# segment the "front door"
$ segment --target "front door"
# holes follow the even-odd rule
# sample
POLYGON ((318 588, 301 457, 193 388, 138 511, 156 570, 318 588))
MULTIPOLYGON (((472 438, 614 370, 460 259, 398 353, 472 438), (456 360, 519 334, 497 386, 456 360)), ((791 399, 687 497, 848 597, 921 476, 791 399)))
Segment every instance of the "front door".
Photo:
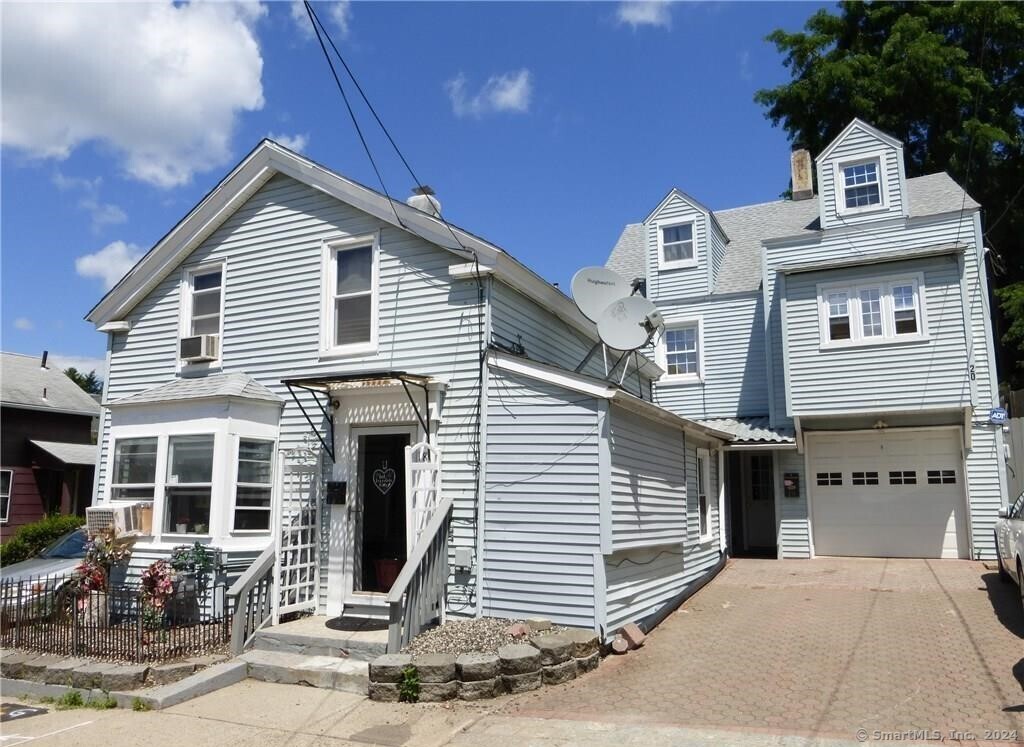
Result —
POLYGON ((405 447, 410 445, 410 433, 406 431, 390 433, 367 433, 358 435, 358 492, 353 513, 354 522, 352 537, 354 542, 352 584, 355 593, 385 593, 390 590, 407 557, 406 523, 405 447))
POLYGON ((776 545, 776 531, 775 527, 773 461, 771 453, 741 454, 741 461, 743 500, 743 520, 745 547, 748 552, 774 554, 776 545))

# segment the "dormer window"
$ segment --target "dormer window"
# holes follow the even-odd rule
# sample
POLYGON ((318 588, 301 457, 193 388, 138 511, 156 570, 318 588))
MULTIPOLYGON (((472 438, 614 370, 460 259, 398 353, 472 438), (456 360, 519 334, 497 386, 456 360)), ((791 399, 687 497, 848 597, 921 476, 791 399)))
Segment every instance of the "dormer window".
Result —
POLYGON ((872 159, 866 161, 862 161, 840 165, 841 203, 844 207, 842 212, 862 210, 882 205, 883 199, 882 192, 880 159, 872 159))
POLYGON ((693 220, 685 222, 668 225, 663 224, 658 226, 659 254, 659 262, 661 269, 670 269, 696 266, 695 232, 693 220))

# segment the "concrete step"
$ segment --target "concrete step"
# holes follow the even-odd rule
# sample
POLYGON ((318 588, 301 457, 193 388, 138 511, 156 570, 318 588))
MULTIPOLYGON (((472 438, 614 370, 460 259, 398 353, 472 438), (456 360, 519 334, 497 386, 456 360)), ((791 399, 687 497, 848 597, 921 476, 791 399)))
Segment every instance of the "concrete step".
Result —
POLYGON ((250 650, 237 658, 246 663, 248 676, 253 679, 276 683, 305 685, 325 689, 341 690, 365 695, 368 691, 368 662, 336 657, 309 655, 263 650, 250 650))
POLYGON ((310 616, 292 622, 266 628, 257 632, 252 643, 252 649, 313 656, 346 657, 352 660, 369 661, 387 652, 387 630, 378 623, 367 620, 333 620, 320 616, 310 616))

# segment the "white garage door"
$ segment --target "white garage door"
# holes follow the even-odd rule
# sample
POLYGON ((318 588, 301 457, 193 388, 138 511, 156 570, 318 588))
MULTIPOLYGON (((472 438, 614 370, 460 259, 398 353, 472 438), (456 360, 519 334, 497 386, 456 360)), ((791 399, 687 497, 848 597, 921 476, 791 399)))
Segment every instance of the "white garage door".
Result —
POLYGON ((960 429, 935 429, 842 434, 806 434, 814 543, 816 555, 889 557, 955 558, 968 556, 966 509, 960 429))

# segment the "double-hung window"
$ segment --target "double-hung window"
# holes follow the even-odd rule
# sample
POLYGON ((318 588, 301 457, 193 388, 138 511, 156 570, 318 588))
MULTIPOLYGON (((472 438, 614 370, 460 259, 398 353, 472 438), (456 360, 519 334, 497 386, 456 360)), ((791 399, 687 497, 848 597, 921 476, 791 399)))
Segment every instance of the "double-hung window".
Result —
POLYGON ((658 344, 656 351, 657 362, 666 372, 665 380, 681 382, 702 380, 703 373, 701 325, 699 321, 669 324, 658 344))
POLYGON ((369 236, 325 244, 325 275, 322 349, 326 352, 368 352, 376 346, 377 336, 378 289, 378 236, 369 236))
POLYGON ((113 470, 111 480, 111 498, 115 500, 136 501, 153 501, 156 482, 156 471, 158 440, 156 437, 116 439, 114 450, 113 470))
POLYGON ((873 159, 868 161, 841 165, 842 200, 846 210, 854 210, 881 205, 882 201, 882 196, 880 176, 880 159, 873 159))
POLYGON ((219 267, 193 272, 191 276, 191 302, 190 306, 189 335, 213 334, 219 334, 221 329, 223 267, 219 267))
POLYGON ((167 472, 165 493, 164 532, 182 534, 205 534, 209 532, 210 511, 212 494, 214 435, 190 435, 186 436, 171 436, 168 441, 167 472))
POLYGON ((818 286, 818 294, 820 309, 821 347, 840 347, 846 345, 885 343, 921 339, 926 337, 924 314, 923 277, 919 274, 906 278, 882 279, 849 286, 818 286))
POLYGON ((0 470, 0 524, 7 524, 10 514, 10 503, 13 484, 13 470, 0 470))
POLYGON ((658 236, 659 267, 665 269, 692 267, 697 264, 696 256, 695 225, 693 221, 667 225, 661 225, 657 226, 658 236))
POLYGON ((239 443, 233 529, 237 531, 268 531, 271 525, 271 511, 273 442, 263 440, 240 438, 239 443))
POLYGON ((711 532, 709 508, 710 464, 710 452, 705 449, 697 449, 696 462, 696 472, 699 533, 701 541, 709 540, 711 532))

